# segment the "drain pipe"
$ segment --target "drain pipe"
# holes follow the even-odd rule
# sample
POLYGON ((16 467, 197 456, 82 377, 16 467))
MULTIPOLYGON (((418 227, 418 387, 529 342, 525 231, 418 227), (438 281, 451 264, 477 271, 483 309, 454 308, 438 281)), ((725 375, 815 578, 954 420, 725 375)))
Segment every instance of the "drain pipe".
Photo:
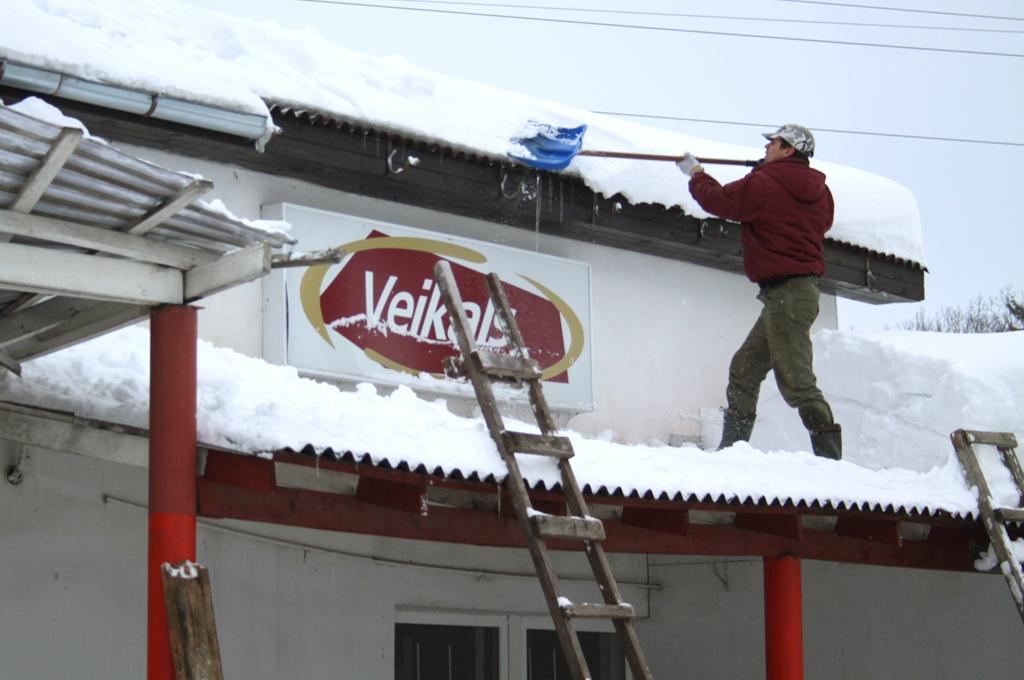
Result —
POLYGON ((274 126, 269 115, 238 111, 100 82, 86 80, 66 74, 4 60, 0 64, 0 84, 24 90, 81 102, 111 109, 215 131, 252 140, 257 150, 262 152, 266 144, 279 129, 274 126))

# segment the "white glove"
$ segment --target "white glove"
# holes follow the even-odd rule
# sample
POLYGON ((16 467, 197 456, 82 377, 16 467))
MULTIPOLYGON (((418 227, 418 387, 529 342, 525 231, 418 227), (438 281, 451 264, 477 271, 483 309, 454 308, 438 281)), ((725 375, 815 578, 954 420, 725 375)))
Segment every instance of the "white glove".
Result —
POLYGON ((686 152, 680 160, 676 162, 676 164, 680 171, 684 174, 691 177, 698 172, 703 172, 703 169, 696 157, 693 156, 691 152, 686 152))

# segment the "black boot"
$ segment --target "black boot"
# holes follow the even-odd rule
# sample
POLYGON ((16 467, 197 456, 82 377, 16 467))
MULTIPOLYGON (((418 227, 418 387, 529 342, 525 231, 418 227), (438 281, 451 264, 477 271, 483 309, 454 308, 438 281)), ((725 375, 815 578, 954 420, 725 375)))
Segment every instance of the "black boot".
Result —
POLYGON ((724 411, 722 439, 718 449, 718 451, 731 446, 738 441, 749 441, 755 421, 755 415, 744 415, 727 408, 724 411))
POLYGON ((835 460, 840 460, 842 456, 842 432, 840 424, 831 424, 809 432, 814 455, 835 460))

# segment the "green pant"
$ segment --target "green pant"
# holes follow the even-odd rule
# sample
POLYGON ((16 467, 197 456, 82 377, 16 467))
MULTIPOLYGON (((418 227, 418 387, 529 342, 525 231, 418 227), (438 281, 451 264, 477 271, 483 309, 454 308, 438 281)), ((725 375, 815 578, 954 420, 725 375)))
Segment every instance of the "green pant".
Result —
POLYGON ((787 404, 797 409, 805 427, 813 431, 834 422, 831 408, 817 386, 812 364, 813 356, 810 328, 818 314, 820 293, 817 278, 811 275, 790 279, 780 284, 764 287, 758 297, 764 306, 760 315, 731 361, 727 394, 729 408, 740 417, 754 419, 760 387, 769 370, 773 371, 780 391, 787 404))

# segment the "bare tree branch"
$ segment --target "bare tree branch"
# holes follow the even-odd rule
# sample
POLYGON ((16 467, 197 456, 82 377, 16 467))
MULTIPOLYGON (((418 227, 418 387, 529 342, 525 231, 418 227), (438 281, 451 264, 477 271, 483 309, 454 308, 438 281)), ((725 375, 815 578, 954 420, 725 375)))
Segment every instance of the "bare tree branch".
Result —
POLYGON ((962 307, 946 306, 929 315, 923 310, 919 310, 910 320, 899 325, 898 329, 950 333, 991 333, 1024 330, 1024 295, 1007 286, 995 297, 978 296, 962 307))

